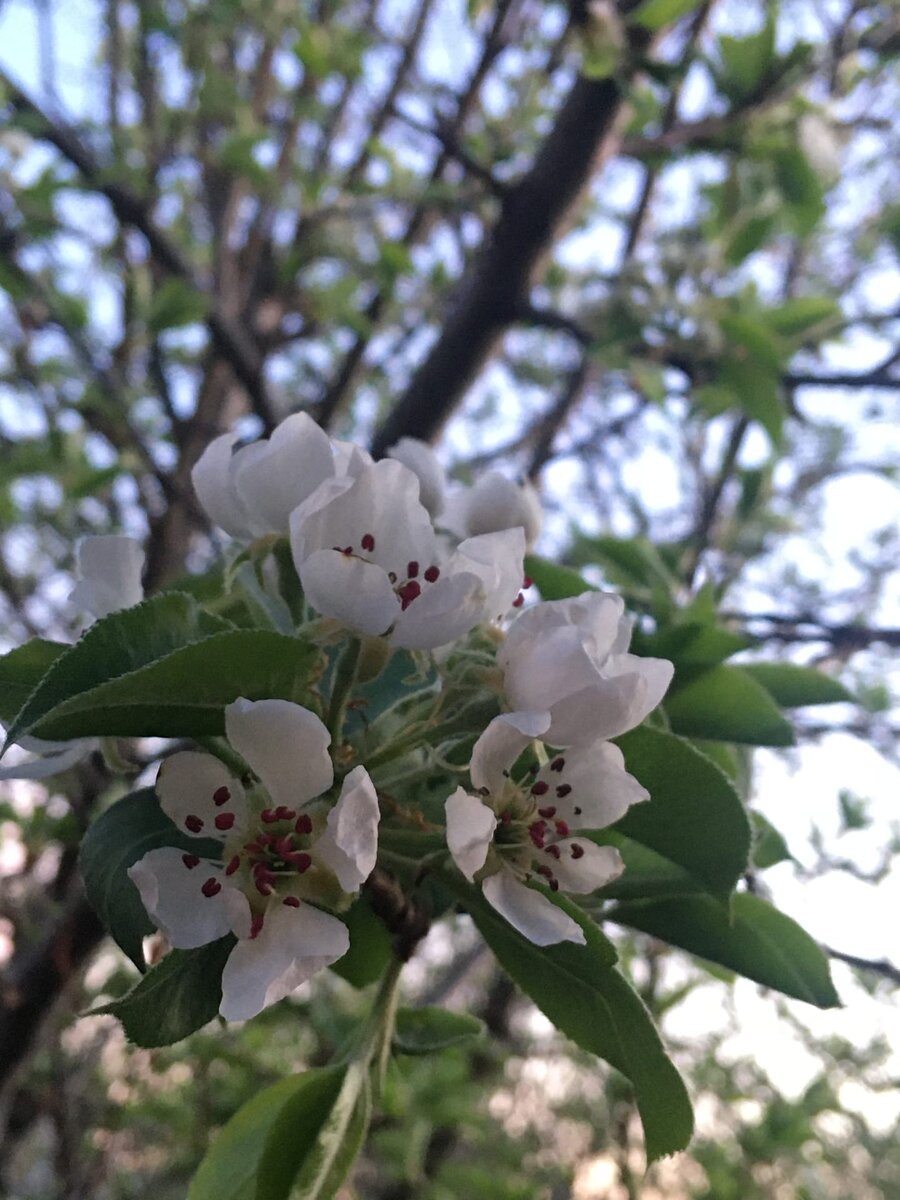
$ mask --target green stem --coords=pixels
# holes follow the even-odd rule
[[[393,958],[387,971],[382,979],[372,1012],[372,1017],[376,1023],[370,1053],[374,1066],[373,1089],[374,1099],[377,1101],[383,1093],[390,1056],[399,999],[399,981],[404,963],[397,958]]]
[[[247,763],[223,739],[211,736],[200,736],[193,739],[196,743],[222,762],[239,778],[245,777],[249,770]]]
[[[349,643],[337,663],[327,721],[327,725],[332,737],[332,747],[336,748],[341,742],[348,699],[355,680],[361,651],[361,639],[353,638]]]

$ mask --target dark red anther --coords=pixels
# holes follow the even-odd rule
[[[288,907],[294,908],[298,908],[301,906],[301,902],[296,896],[288,896],[283,899],[283,904]]]
[[[276,815],[279,820],[293,820],[297,815],[296,811],[291,809],[284,805],[280,805],[276,810]]]
[[[527,589],[533,586],[533,579],[529,576],[524,576],[522,585],[523,589]]]
[[[225,869],[225,876],[231,876],[239,869],[240,863],[240,855],[235,854],[230,860]]]
[[[203,829],[204,823],[200,817],[192,814],[187,816],[184,823],[187,830],[193,833],[198,833]]]
[[[221,883],[213,877],[209,877],[204,883],[201,888],[202,893],[206,898],[211,898],[218,894],[222,889]]]
[[[407,565],[407,575],[408,579],[414,579],[418,576],[420,568],[419,562],[415,560],[410,560]]]
[[[270,896],[274,890],[269,876],[257,875],[255,881],[255,885],[259,893],[264,896]]]
[[[570,833],[569,827],[566,821],[562,820],[557,820],[555,823],[555,828],[559,837],[568,837]]]
[[[583,846],[577,843],[572,843],[570,847],[570,853],[572,858],[577,860],[584,856],[585,851]]]
[[[216,806],[221,806],[228,802],[231,797],[230,790],[225,786],[220,786],[213,794],[213,800]]]
[[[398,589],[398,595],[401,601],[401,607],[404,612],[408,607],[421,593],[421,587],[415,580],[410,580]]]
[[[283,858],[287,854],[293,852],[293,845],[291,837],[288,834],[278,839],[274,844],[274,849],[277,854]]]
[[[430,583],[436,582],[440,575],[440,569],[435,565],[431,565],[424,571],[424,579]]]
[[[557,797],[562,798],[570,794],[572,790],[571,785],[563,784],[556,787],[556,793]]]
[[[520,591],[512,602],[512,606],[517,608],[521,607],[524,603],[524,596]]]
[[[551,868],[544,864],[540,864],[535,869],[536,873],[550,880],[553,878],[553,873]]]
[[[341,552],[344,556],[349,557],[353,555],[353,551],[352,546],[349,545],[343,548],[342,548]]]
[[[389,580],[392,585],[396,584],[397,580],[397,575],[393,571],[389,571],[388,576]]]
[[[243,848],[247,853],[255,855],[262,852],[264,848],[262,844],[258,841],[252,841],[244,844]]]
[[[555,892],[559,892],[559,881],[555,877],[551,877],[548,884],[551,891]]]
[[[544,852],[549,855],[558,860],[561,853],[558,845],[552,844],[545,848]]]
[[[506,825],[510,823],[512,819],[512,813],[508,810],[504,810],[500,815],[500,820],[501,824]]]
[[[189,869],[195,868],[201,861],[199,857],[195,855],[186,853],[182,855],[182,860],[185,866]]]
[[[536,848],[540,849],[543,848],[546,831],[546,823],[543,821],[538,821],[533,823],[528,829],[529,836]]]
[[[546,794],[549,790],[549,785],[544,780],[538,780],[530,789],[532,795],[539,796]]]
[[[302,835],[307,835],[311,834],[313,826],[311,817],[307,814],[301,812],[296,821],[294,827],[296,833]]]
[[[255,939],[262,930],[264,922],[264,914],[259,913],[252,916],[251,923],[250,932],[249,936],[251,940]]]
[[[233,827],[236,818],[234,813],[230,812],[216,815],[214,822],[216,828],[221,831],[227,831]]]
[[[362,549],[368,552],[372,552],[375,548],[375,541],[374,537],[370,532],[363,535],[361,542]]]
[[[274,835],[267,833],[260,833],[257,837],[257,841],[261,849],[263,849],[271,844],[274,840]]]
[[[301,851],[294,851],[284,855],[285,861],[289,863],[294,867],[298,874],[301,874],[308,870],[312,864],[312,858],[308,853]]]
[[[565,765],[565,761],[563,757],[558,757],[551,762],[550,769],[554,771],[559,772],[563,770]]]
[[[555,815],[557,810],[555,806],[550,806],[538,809],[540,817],[548,820],[553,818]]]
[[[575,816],[580,816],[582,813],[582,808],[576,805],[573,810]]]

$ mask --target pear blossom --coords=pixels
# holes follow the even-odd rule
[[[420,439],[409,437],[403,437],[386,451],[387,456],[402,463],[416,475],[419,481],[419,499],[432,518],[438,517],[444,506],[444,495],[446,484],[446,477],[443,467],[434,452],[428,444]],[[493,530],[478,530],[472,532],[490,532]]]
[[[374,869],[377,850],[378,801],[374,787],[364,767],[356,767],[344,778],[339,798],[333,806],[321,795],[332,787],[334,771],[328,749],[331,735],[316,715],[299,705],[281,700],[250,701],[240,698],[225,708],[226,735],[231,746],[244,758],[260,782],[247,787],[218,759],[204,752],[182,751],[163,762],[156,785],[161,807],[179,830],[192,837],[217,840],[222,846],[221,862],[169,846],[151,850],[128,870],[151,919],[177,949],[196,948],[232,932],[238,939],[223,970],[220,1012],[228,1020],[248,1019],[285,996],[318,971],[341,958],[350,947],[346,925],[321,907],[341,909]]]
[[[468,539],[447,556],[435,532],[428,513],[419,500],[419,478],[401,463],[387,458],[364,468],[356,475],[330,478],[293,512],[290,523],[292,554],[306,598],[314,609],[356,631],[371,635],[388,634],[392,645],[409,649],[437,648],[452,642],[480,622],[502,617],[514,602],[523,578],[524,539],[520,528]]]
[[[609,742],[597,741],[569,752],[554,754],[547,763],[516,778],[509,772],[524,749],[534,738],[545,737],[550,721],[548,713],[509,713],[495,718],[475,743],[470,766],[471,780],[479,795],[468,794],[461,786],[446,800],[447,843],[454,861],[468,880],[480,882],[485,898],[509,923],[538,946],[568,941],[584,944],[584,933],[576,922],[545,895],[527,885],[529,880],[543,881],[552,890],[584,895],[614,880],[624,868],[617,850],[578,836],[579,830],[597,830],[617,822],[632,804],[648,799],[648,792],[625,770],[622,752]]]
[[[522,612],[513,622],[496,658],[504,673],[504,692],[511,710],[549,712],[550,720],[545,739],[553,745],[565,747],[588,741],[613,738],[637,726],[662,699],[675,671],[670,661],[627,653],[632,630],[620,596],[594,591],[566,600],[544,602]]]
[[[470,535],[477,535],[518,527],[523,528],[527,549],[531,548],[537,540],[542,526],[542,509],[536,489],[528,482],[516,483],[497,471],[489,471],[476,480],[475,484],[464,494],[462,501],[462,518],[466,532]]]

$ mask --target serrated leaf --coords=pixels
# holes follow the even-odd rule
[[[665,700],[665,709],[674,732],[685,736],[763,746],[789,747],[794,741],[793,727],[783,716],[767,690],[743,668],[729,665],[718,665],[685,679],[676,677],[673,689]]]
[[[617,905],[606,912],[608,919],[649,934],[787,995],[824,1008],[839,1006],[840,1002],[830,977],[827,959],[813,939],[794,921],[757,896],[741,892],[734,897],[730,916],[723,908],[707,897],[699,896]]]
[[[780,706],[787,708],[842,702],[854,702],[854,697],[841,683],[815,668],[787,663],[755,663],[743,665],[741,669],[764,688]]]
[[[124,996],[92,1011],[90,1015],[111,1014],[119,1019],[129,1040],[141,1048],[154,1048],[174,1044],[202,1027],[216,1016],[222,996],[221,985],[222,971],[236,940],[231,934],[198,949],[188,950],[173,949]]]
[[[0,722],[7,725],[11,723],[30,695],[56,660],[70,648],[66,644],[35,638],[0,657]]]
[[[269,1136],[277,1129],[274,1144],[279,1145],[283,1138],[284,1126],[290,1127],[293,1133],[291,1159],[310,1152],[320,1129],[340,1092],[347,1069],[344,1065],[312,1070],[281,1080],[261,1091],[235,1113],[219,1133],[203,1160],[190,1186],[187,1200],[256,1200],[258,1175],[266,1154]],[[277,1186],[281,1175],[269,1156],[268,1169],[272,1176],[272,1185]]]
[[[448,1011],[437,1007],[414,1008],[402,1008],[397,1011],[393,1043],[396,1052],[413,1056],[432,1054],[467,1042],[481,1035],[485,1027],[479,1019],[468,1014]]]
[[[155,929],[147,915],[137,890],[127,874],[128,868],[149,851],[158,847],[169,846],[216,859],[221,858],[221,844],[210,839],[198,839],[182,833],[164,813],[153,788],[146,788],[130,794],[112,805],[92,823],[82,841],[79,854],[79,862],[89,902],[117,944],[142,972],[145,968],[141,940]]]
[[[748,818],[733,784],[721,770],[696,748],[681,738],[660,730],[640,727],[616,740],[625,755],[626,767],[650,793],[650,800],[633,806],[613,829],[654,851],[686,871],[704,890],[721,899],[726,899],[746,869],[750,849],[751,833]]]
[[[459,895],[502,967],[560,1031],[586,1050],[607,1061],[633,1082],[644,1129],[649,1162],[684,1148],[692,1136],[693,1120],[691,1105],[681,1077],[665,1053],[659,1034],[641,1000],[614,967],[615,951],[606,938],[582,914],[577,918],[589,939],[585,947],[566,942],[539,948],[523,937],[490,907],[477,889],[448,874],[445,882]],[[562,904],[573,917],[579,911],[571,905]]]

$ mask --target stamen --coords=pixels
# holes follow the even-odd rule
[[[252,940],[256,938],[263,928],[264,920],[264,914],[260,913],[252,915],[251,925],[249,937]]]
[[[435,565],[431,565],[425,570],[424,575],[425,580],[431,583],[436,582],[440,575],[440,569]]]
[[[544,780],[539,780],[531,787],[531,795],[540,796],[546,794],[549,790],[549,786]]]
[[[348,545],[341,550],[341,552],[344,556],[349,557],[353,555],[353,551],[352,546]]]
[[[255,880],[255,885],[259,893],[264,896],[270,896],[274,889],[267,875],[258,874]]]
[[[393,571],[389,571],[388,576],[389,580],[392,585],[396,584],[397,580],[397,575]]]
[[[296,897],[292,896],[288,896],[283,899],[283,905],[293,908],[299,908],[301,905],[301,901]]]
[[[200,890],[205,897],[211,898],[218,894],[222,889],[221,883],[212,876],[205,881]]]
[[[308,814],[302,813],[296,820],[294,827],[296,833],[302,835],[309,835],[312,831],[313,826],[311,818]]]
[[[415,560],[410,560],[407,565],[407,575],[408,579],[414,579],[418,576],[420,568],[419,562]]]
[[[507,825],[511,822],[512,818],[512,813],[508,810],[504,810],[500,815],[501,824]]]
[[[563,820],[559,820],[555,822],[555,827],[557,834],[561,837],[568,837],[570,832],[568,824]]]
[[[199,857],[195,855],[186,853],[182,855],[182,860],[185,866],[189,869],[195,868],[201,861]]]
[[[287,806],[281,805],[275,810],[277,818],[280,820],[293,820],[297,815],[296,811],[289,808]]]
[[[221,813],[216,816],[214,822],[215,826],[218,830],[225,831],[230,829],[234,825],[236,817],[234,813]]]
[[[198,816],[192,814],[187,816],[184,823],[187,830],[193,833],[198,833],[204,828],[204,821]]]
[[[551,868],[543,863],[534,868],[536,873],[549,880],[553,878],[553,873]]]
[[[368,552],[374,551],[375,545],[375,541],[374,537],[370,532],[363,535],[361,542],[362,549]]]
[[[549,855],[558,860],[561,854],[559,846],[555,844],[551,844],[545,848],[544,852]]]
[[[524,596],[520,591],[512,602],[512,607],[520,608],[524,603]]]
[[[547,819],[552,819],[555,815],[557,810],[555,806],[550,806],[538,809],[540,817]]]
[[[557,797],[562,798],[570,794],[572,790],[571,785],[563,784],[556,787],[556,793]]]
[[[231,876],[239,869],[240,863],[240,855],[235,854],[230,860],[225,869],[225,876]]]
[[[262,823],[270,824],[279,820],[278,814],[276,809],[268,808],[262,811],[261,816]]]
[[[213,794],[213,800],[216,806],[221,806],[226,803],[227,803],[231,796],[230,790],[225,786],[220,786]]]
[[[285,835],[278,839],[274,844],[274,849],[277,854],[283,858],[287,854],[292,852],[293,848],[293,843],[290,835]]]
[[[421,593],[421,587],[415,580],[410,580],[398,589],[397,593],[401,601],[402,611],[405,611],[408,607]]]
[[[574,806],[573,811],[574,815],[579,816],[582,814],[582,808],[578,806]]]
[[[572,843],[570,847],[570,853],[572,858],[577,860],[584,856],[585,851],[583,846],[577,843]]]
[[[295,869],[298,874],[302,874],[309,869],[312,864],[312,858],[308,853],[301,851],[294,851],[284,855],[285,861],[289,862]]]
[[[562,771],[565,765],[565,761],[563,757],[557,757],[550,765],[550,769],[557,772]]]
[[[546,834],[546,821],[536,821],[529,826],[528,831],[529,836],[533,843],[538,849],[542,849],[544,844],[544,838]]]
[[[527,589],[533,586],[533,579],[529,576],[525,575],[523,579],[522,588]]]

